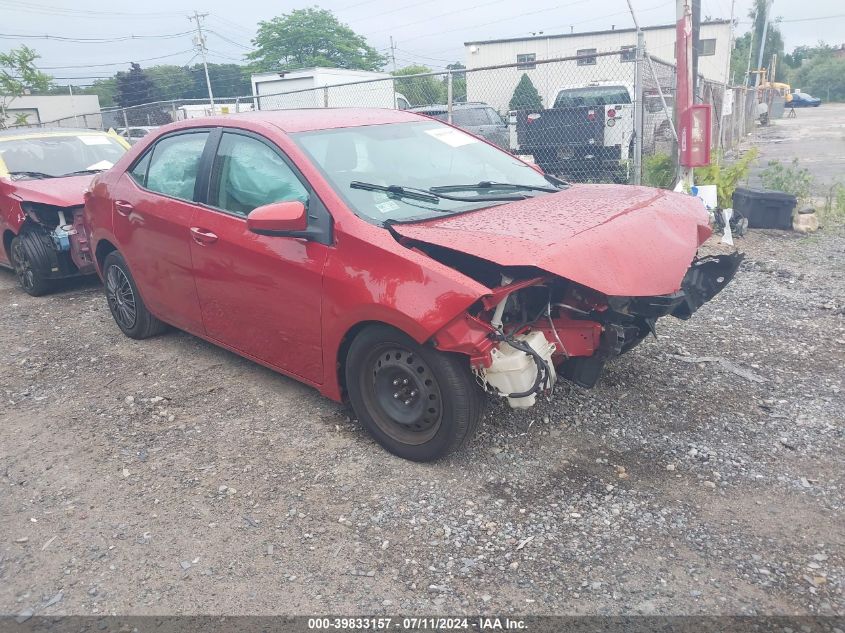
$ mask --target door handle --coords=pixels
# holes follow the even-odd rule
[[[193,240],[200,245],[207,245],[216,242],[218,238],[216,234],[207,230],[197,227],[191,227],[190,230]]]
[[[134,209],[134,207],[129,202],[122,200],[116,200],[114,203],[114,207],[117,213],[125,217],[129,216]]]

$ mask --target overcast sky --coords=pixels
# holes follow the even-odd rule
[[[197,62],[189,33],[193,24],[185,17],[195,9],[209,14],[204,23],[208,33],[209,62],[240,62],[254,34],[256,22],[311,4],[254,0],[147,0],[140,2],[89,0],[0,0],[0,49],[4,50],[24,43],[37,50],[43,58],[38,63],[61,84],[70,83],[69,77],[88,77],[73,83],[91,83],[96,76],[109,76],[135,60],[146,66],[162,63],[183,64]],[[318,6],[333,10],[339,18],[361,34],[376,48],[387,52],[391,35],[395,38],[397,65],[424,63],[435,69],[454,61],[464,61],[463,41],[522,36],[541,31],[547,34],[590,31],[633,26],[625,0],[460,0],[324,0]],[[839,45],[845,42],[845,3],[841,0],[774,0],[772,14],[785,20],[780,24],[788,50],[800,44],[814,44],[820,40]],[[675,0],[632,0],[642,26],[675,22]],[[133,35],[167,37],[103,43],[89,43],[8,37],[21,34],[69,38],[115,38]],[[702,0],[702,16],[730,18],[731,0]],[[750,28],[747,13],[753,0],[735,0],[740,34]]]

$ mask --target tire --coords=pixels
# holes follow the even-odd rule
[[[395,455],[412,461],[425,462],[439,459],[463,447],[475,434],[483,412],[484,394],[474,380],[466,360],[458,355],[440,352],[430,347],[420,345],[406,335],[388,326],[371,326],[359,333],[350,346],[345,369],[346,384],[352,406],[359,419],[378,443]]]
[[[104,290],[111,313],[117,325],[126,336],[135,339],[145,339],[161,333],[167,329],[167,325],[151,314],[144,304],[136,284],[122,255],[117,251],[112,251],[105,258],[103,268]]]
[[[28,231],[14,238],[11,243],[11,261],[21,287],[26,293],[34,297],[42,296],[54,290],[54,280],[49,277],[51,268],[50,246],[45,241],[45,237],[34,231]]]

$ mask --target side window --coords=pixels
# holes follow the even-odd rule
[[[214,166],[212,204],[221,209],[245,216],[258,207],[275,202],[294,201],[308,202],[308,192],[295,174],[279,155],[265,143],[245,135],[223,132]]]
[[[146,188],[165,195],[189,201],[193,199],[195,185],[199,169],[200,161],[209,132],[199,132],[180,134],[162,139],[155,144],[146,177]]]
[[[152,150],[148,150],[145,154],[135,165],[129,172],[130,177],[138,184],[143,187],[146,187],[146,183],[147,173],[152,153]]]

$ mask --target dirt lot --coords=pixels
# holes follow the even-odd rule
[[[747,260],[733,285],[686,323],[664,319],[658,340],[649,340],[611,366],[597,389],[559,388],[553,400],[521,414],[496,404],[470,449],[444,462],[422,466],[391,457],[370,440],[344,409],[307,388],[181,332],[142,342],[129,341],[114,326],[98,284],[84,281],[55,296],[34,300],[16,290],[11,273],[0,272],[0,397],[0,613],[77,614],[506,613],[843,614],[845,575],[843,464],[845,332],[845,230],[829,228],[811,237],[761,230],[740,241]],[[689,362],[691,357],[720,357],[720,361]]]

